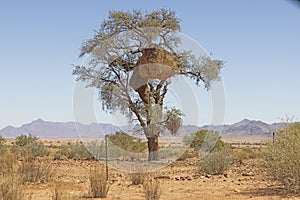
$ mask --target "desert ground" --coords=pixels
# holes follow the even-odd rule
[[[188,200],[211,199],[234,199],[238,200],[243,199],[300,199],[299,197],[288,195],[279,183],[272,181],[265,170],[261,156],[264,146],[247,144],[244,145],[234,145],[231,150],[234,157],[234,161],[228,170],[224,174],[218,175],[205,174],[199,167],[201,160],[196,157],[192,157],[182,158],[161,169],[150,174],[151,178],[158,181],[161,192],[161,199],[164,200],[190,199]],[[75,142],[75,139],[48,139],[41,142],[53,152],[48,157],[38,158],[52,170],[52,179],[47,182],[26,183],[22,185],[22,199],[27,200],[34,200],[79,199],[84,200],[101,198],[91,198],[90,193],[90,177],[91,168],[96,167],[102,168],[105,163],[93,160],[75,160],[65,158],[54,160],[52,154],[60,145]],[[109,167],[109,189],[106,200],[121,200],[125,199],[132,200],[143,200],[145,197],[142,184],[133,185],[129,173],[117,170]],[[55,192],[60,192],[60,198],[56,197]],[[13,141],[9,141],[6,143],[13,143]]]

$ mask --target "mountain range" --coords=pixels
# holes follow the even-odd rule
[[[46,121],[39,119],[27,124],[25,124],[20,127],[16,127],[8,126],[0,130],[0,135],[6,138],[14,138],[22,134],[31,134],[37,137],[42,138],[67,138],[90,137],[102,137],[106,134],[111,134],[117,131],[128,131],[134,128],[137,130],[139,129],[139,125],[133,126],[125,126],[119,127],[111,124],[97,123],[93,123],[88,125],[79,123],[71,122],[58,122]],[[281,123],[277,123],[269,124],[259,121],[245,119],[241,121],[230,125],[207,125],[200,127],[195,126],[191,125],[183,125],[179,130],[179,134],[190,134],[199,130],[213,130],[221,132],[221,138],[228,140],[263,140],[272,138],[272,133],[277,130],[278,127],[284,125]],[[142,134],[141,131],[136,131],[140,134]]]

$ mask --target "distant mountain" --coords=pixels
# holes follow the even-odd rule
[[[199,128],[202,130],[212,130],[216,131],[221,132],[221,135],[222,139],[227,140],[247,140],[245,141],[254,140],[262,140],[271,139],[274,131],[275,132],[280,127],[284,126],[284,123],[278,123],[268,124],[264,122],[260,121],[245,119],[241,121],[230,125],[206,125]]]
[[[0,131],[0,135],[7,138],[14,138],[22,134],[31,134],[37,137],[44,138],[61,138],[94,137],[101,137],[106,134],[110,134],[120,130],[120,128],[116,126],[109,124],[100,124],[94,123],[87,125],[79,123],[71,122],[56,122],[46,121],[39,119],[27,124],[25,124],[18,128],[10,126],[6,127]]]
[[[46,121],[39,119],[27,124],[25,124],[20,127],[16,127],[8,126],[1,130],[0,131],[0,135],[6,138],[14,138],[22,134],[31,134],[40,138],[67,138],[90,137],[102,137],[107,134],[111,134],[117,131],[127,131],[132,130],[133,134],[142,135],[143,133],[139,125],[129,125],[121,127],[116,126],[111,124],[97,123],[93,123],[88,125],[79,123],[71,122],[56,122]],[[273,133],[278,127],[284,125],[280,123],[269,124],[259,121],[245,119],[239,122],[229,125],[223,125],[225,126],[217,125],[207,125],[200,127],[195,126],[191,125],[185,125],[179,128],[179,134],[182,135],[190,134],[199,130],[213,130],[221,132],[221,138],[228,140],[262,140],[271,138]]]

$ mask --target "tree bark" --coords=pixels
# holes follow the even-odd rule
[[[156,135],[152,136],[154,137],[149,137],[148,140],[148,161],[157,161],[158,159],[158,152],[159,148],[158,141],[158,136]]]

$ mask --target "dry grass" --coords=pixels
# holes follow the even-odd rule
[[[149,178],[145,180],[143,184],[143,190],[146,200],[159,200],[161,195],[161,186],[159,181]]]
[[[0,200],[21,200],[22,198],[22,190],[20,178],[19,174],[17,172],[17,163],[14,155],[9,152],[4,153],[6,154],[1,155],[0,160],[0,168],[1,166],[0,173]]]
[[[130,176],[131,181],[133,185],[138,185],[143,184],[146,177],[147,176],[143,173],[131,173]]]
[[[29,157],[23,160],[18,170],[18,172],[21,176],[23,184],[24,183],[45,183],[51,181],[53,177],[53,171],[51,165],[46,163],[45,161],[36,159]]]
[[[52,195],[52,200],[72,200],[73,198],[68,194],[63,194],[65,193],[61,190],[57,188],[55,188],[55,191],[53,197]]]
[[[104,168],[105,167],[100,167],[96,168],[96,167],[90,170],[90,192],[92,197],[95,198],[106,198],[109,190],[109,184],[107,180],[106,179],[106,174]]]

